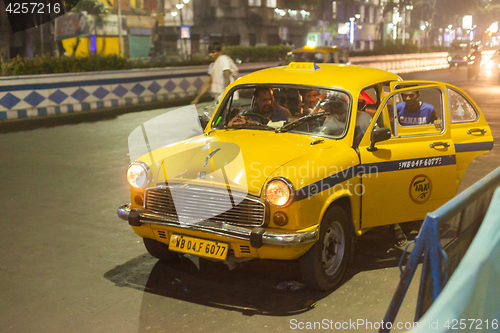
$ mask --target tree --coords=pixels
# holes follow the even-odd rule
[[[433,45],[436,38],[438,34],[438,30],[435,25],[435,16],[437,12],[437,8],[438,0],[413,0],[413,4],[415,11],[419,11],[421,15],[420,20],[423,21],[429,22],[427,33]]]
[[[483,7],[478,7],[476,13],[478,22],[482,22],[487,24],[492,23],[499,20],[500,14],[500,0],[495,0],[497,1],[491,1]]]

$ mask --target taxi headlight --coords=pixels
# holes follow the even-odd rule
[[[285,207],[291,203],[293,199],[294,193],[293,185],[286,179],[279,177],[280,178],[275,178],[268,182],[266,186],[265,194],[268,201],[272,206],[281,208]]]
[[[127,168],[127,180],[130,185],[134,187],[141,188],[145,188],[151,180],[151,172],[149,168],[146,163],[142,162],[134,162]]]

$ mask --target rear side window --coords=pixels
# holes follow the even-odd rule
[[[473,122],[478,119],[478,113],[477,111],[468,99],[457,91],[451,88],[448,88],[448,100],[449,108],[451,123],[458,123]]]

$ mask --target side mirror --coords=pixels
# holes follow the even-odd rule
[[[377,128],[372,130],[371,135],[371,143],[370,147],[367,147],[367,150],[371,152],[376,151],[378,150],[375,146],[376,143],[379,142],[387,140],[391,138],[391,130],[388,128],[383,127],[385,128]]]

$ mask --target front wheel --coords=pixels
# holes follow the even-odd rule
[[[154,257],[162,261],[169,262],[174,261],[180,258],[180,254],[176,252],[171,251],[168,249],[168,245],[165,244],[152,239],[147,238],[143,238],[144,244],[149,254]]]
[[[320,234],[319,239],[313,246],[300,260],[300,267],[303,279],[307,285],[313,289],[324,291],[330,290],[339,283],[345,271],[348,262],[352,244],[352,236],[350,230],[349,220],[344,209],[338,206],[332,206],[325,214],[320,226]]]

